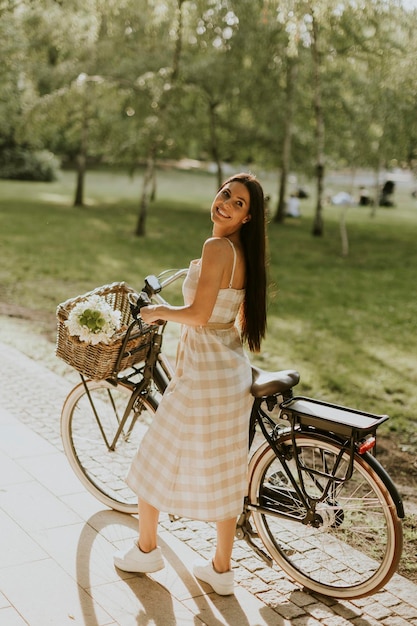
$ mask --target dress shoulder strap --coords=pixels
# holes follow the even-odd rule
[[[232,272],[229,284],[229,289],[232,288],[236,264],[237,256],[236,250],[234,245],[230,239],[226,238],[226,239],[230,244],[232,248],[234,255],[233,265]]]

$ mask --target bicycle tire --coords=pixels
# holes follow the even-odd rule
[[[383,587],[396,571],[402,552],[402,526],[390,493],[379,476],[366,461],[366,455],[354,454],[352,479],[338,485],[323,504],[318,504],[319,526],[303,523],[306,513],[306,509],[285,474],[285,469],[267,442],[254,453],[250,463],[249,486],[249,505],[255,505],[252,514],[259,537],[276,563],[290,578],[311,591],[339,599],[353,599],[371,595]],[[297,454],[307,468],[330,471],[342,446],[329,437],[313,434],[296,433]],[[303,472],[308,495],[318,497],[326,479],[307,471]],[[291,436],[288,432],[280,437],[278,444],[286,446],[290,454]],[[337,475],[341,476],[349,460],[349,453],[344,453]],[[289,469],[299,486],[296,464],[293,458],[289,463]],[[282,514],[293,515],[291,520]],[[255,506],[263,507],[256,511]]]
[[[114,385],[104,380],[100,381],[89,380],[78,385],[70,392],[63,406],[61,417],[61,434],[64,450],[72,468],[84,487],[103,504],[117,511],[131,514],[137,512],[137,497],[126,484],[125,478],[134,455],[152,419],[158,403],[152,396],[138,397],[129,413],[126,425],[114,448],[110,448],[121,418],[130,400],[133,401],[131,388],[122,384]],[[95,408],[95,415],[89,396],[92,400]]]

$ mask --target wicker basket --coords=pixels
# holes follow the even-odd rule
[[[142,323],[141,327],[135,324],[128,332],[133,320],[128,299],[128,294],[136,292],[125,283],[121,282],[102,286],[90,292],[64,302],[57,307],[57,336],[56,355],[62,359],[86,377],[97,380],[114,377],[118,371],[122,371],[145,359],[157,328]],[[115,333],[108,344],[101,343],[93,345],[80,341],[78,337],[69,335],[65,322],[74,306],[92,295],[98,295],[104,298],[113,309],[121,311],[121,329]],[[119,355],[123,349],[119,366],[117,367]],[[124,341],[126,344],[123,350]]]

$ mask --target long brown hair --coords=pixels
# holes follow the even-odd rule
[[[239,317],[242,339],[247,342],[249,349],[254,352],[259,352],[262,340],[266,331],[266,241],[265,206],[263,189],[256,177],[248,173],[239,173],[231,177],[223,183],[222,188],[227,184],[233,182],[240,182],[248,189],[250,196],[250,203],[249,212],[251,219],[242,225],[240,233],[246,267],[245,297]]]

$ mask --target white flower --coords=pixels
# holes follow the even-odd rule
[[[115,332],[120,328],[121,322],[121,312],[112,308],[103,297],[97,295],[93,295],[76,304],[69,314],[68,319],[65,323],[71,336],[78,336],[80,340],[89,344],[95,345],[102,342],[108,344]]]

